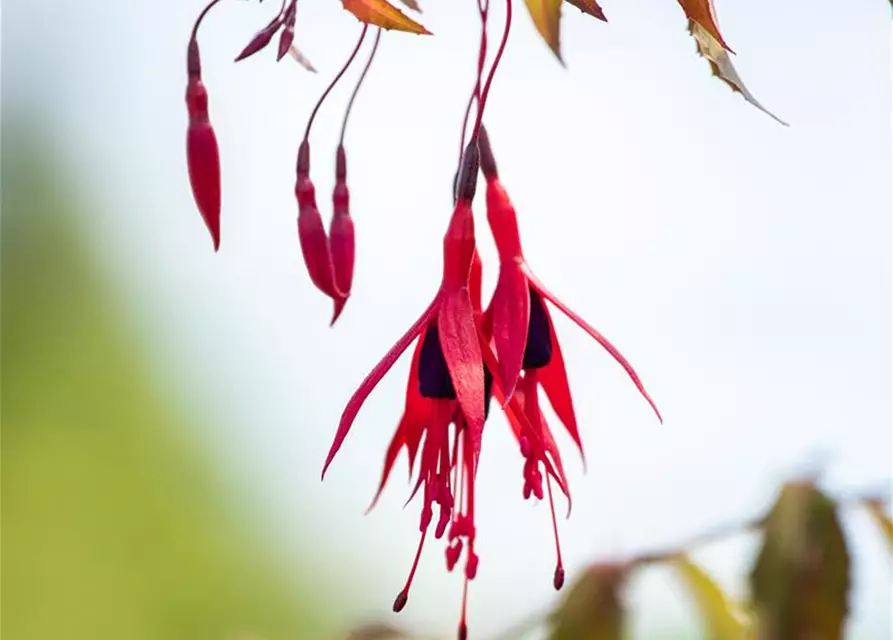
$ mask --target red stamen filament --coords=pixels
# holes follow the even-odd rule
[[[427,527],[422,533],[415,557],[411,569],[404,587],[400,592],[396,598],[393,607],[393,612],[400,612],[406,605],[410,588],[416,572],[427,534]]]
[[[466,577],[463,583],[463,590],[460,621],[457,634],[458,640],[466,640],[467,636],[467,606],[468,584],[468,578]]]
[[[314,121],[319,109],[334,87],[340,80],[352,63],[356,56],[363,42],[368,29],[368,24],[364,24],[360,36],[350,56],[344,65],[326,89],[316,104],[308,121],[303,140],[308,141],[310,132]]]
[[[557,557],[557,562],[553,582],[554,588],[559,591],[564,584],[565,573],[562,560],[559,537],[552,490],[551,485],[550,475],[547,471],[545,475],[554,537]]]
[[[343,146],[348,121],[354,102],[375,57],[382,33],[380,26],[377,30],[374,43],[370,54],[366,64],[356,84],[346,109],[342,124],[339,144]]]

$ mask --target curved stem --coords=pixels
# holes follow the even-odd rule
[[[347,106],[343,120],[339,144],[343,146],[348,121],[354,102],[375,57],[382,33],[380,26],[376,33],[374,44],[367,62],[357,82]]]
[[[486,31],[489,12],[489,0],[477,0],[478,9],[480,16],[482,28],[477,71],[477,75],[474,87],[467,104],[463,121],[462,133],[460,140],[459,159],[458,164],[461,165],[462,159],[465,149],[465,142],[470,114],[472,106],[476,99],[480,106],[481,89],[483,70],[485,62],[487,49],[487,40]]]
[[[191,36],[191,40],[194,41],[197,39],[197,34],[199,27],[203,20],[209,12],[214,6],[220,2],[220,0],[211,0],[208,5],[204,8],[195,21]]]
[[[512,20],[512,0],[506,0],[506,20],[503,35],[478,103],[478,109],[476,121],[472,131],[471,140],[476,140],[479,134],[480,128],[482,123],[484,110],[495,73],[506,47],[510,32]]]
[[[332,81],[319,99],[312,112],[307,125],[303,139],[305,142],[308,140],[312,125],[319,109],[331,91],[341,78],[350,66],[355,58],[362,44],[368,29],[368,24],[364,24],[360,36],[350,56],[344,65]]]

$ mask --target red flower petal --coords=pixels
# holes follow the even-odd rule
[[[513,392],[522,368],[527,339],[530,314],[530,294],[528,282],[518,263],[513,261],[503,261],[500,266],[498,282],[490,305],[493,315],[493,338],[499,362],[503,392],[509,397]]]
[[[467,289],[442,290],[440,308],[438,312],[438,328],[442,351],[456,392],[456,398],[468,425],[468,431],[476,461],[480,453],[482,435],[484,423],[484,380],[482,356],[471,301]]]
[[[420,317],[375,366],[363,381],[348,402],[342,414],[333,443],[327,456],[321,475],[323,480],[327,469],[343,443],[359,411],[367,398],[384,376],[432,318],[436,312],[440,302],[439,296],[429,306]]]
[[[529,269],[525,264],[524,270],[532,286],[545,298],[552,302],[555,306],[599,343],[623,367],[638,389],[640,393],[650,405],[662,424],[662,417],[654,402],[644,387],[638,375],[631,365],[619,351],[599,332],[574,312],[550,292]]]
[[[578,447],[585,466],[585,455],[576,418],[566,370],[560,346],[548,308],[543,305],[546,312],[552,347],[552,357],[548,365],[537,371],[537,379],[545,392],[556,414]]]

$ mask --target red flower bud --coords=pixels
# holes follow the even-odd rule
[[[330,226],[329,239],[334,273],[335,283],[339,291],[344,294],[344,298],[335,301],[335,311],[332,323],[336,320],[341,312],[351,291],[355,259],[355,248],[354,227],[349,211],[349,192],[346,182],[346,159],[343,145],[339,145],[337,153],[336,170],[336,182],[333,194],[333,215]]]
[[[318,289],[337,302],[345,297],[336,286],[329,242],[315,199],[315,189],[309,175],[309,145],[306,141],[301,144],[298,162],[298,173],[295,191],[299,206],[298,225],[298,233],[304,261],[312,281]]]
[[[277,16],[273,21],[256,34],[248,44],[236,58],[235,63],[243,60],[257,53],[269,45],[273,37],[279,30],[284,22]]]
[[[288,52],[294,40],[296,19],[296,0],[292,0],[285,12],[283,17],[282,24],[284,28],[280,36],[277,57],[277,61],[282,59]]]
[[[215,133],[209,119],[207,91],[201,79],[198,46],[196,40],[191,40],[189,46],[189,54],[188,58],[189,76],[186,95],[186,101],[189,117],[189,123],[187,133],[187,164],[191,186],[196,204],[212,237],[215,251],[219,250],[220,236],[221,183],[218,145]]]

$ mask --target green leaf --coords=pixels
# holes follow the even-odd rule
[[[572,586],[560,604],[551,614],[549,618],[550,631],[548,640],[618,640],[622,638],[625,619],[625,607],[620,593],[629,572],[629,566],[624,564],[598,564],[590,567]]]
[[[745,637],[747,627],[736,612],[735,607],[716,582],[703,570],[692,562],[684,553],[673,558],[670,562],[685,583],[702,613],[709,640],[740,640]]]
[[[757,622],[757,637],[766,640],[804,638],[831,640],[842,638],[847,615],[850,584],[850,560],[846,540],[838,519],[836,503],[822,493],[810,481],[785,484],[765,521],[763,545],[750,575],[752,595]]]

